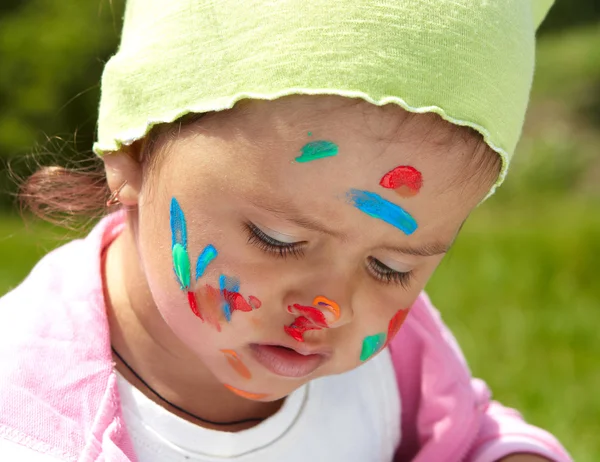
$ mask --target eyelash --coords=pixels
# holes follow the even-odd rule
[[[383,264],[375,258],[369,257],[368,262],[369,272],[379,281],[387,285],[392,284],[399,285],[405,289],[409,286],[413,276],[413,271],[403,272],[395,271]]]
[[[253,224],[248,222],[243,225],[248,236],[247,242],[257,247],[267,253],[273,254],[281,258],[285,258],[291,255],[297,258],[301,258],[304,254],[304,242],[292,243],[284,243],[269,236]],[[413,274],[411,271],[407,272],[399,272],[391,269],[374,258],[370,257],[368,261],[368,268],[371,275],[378,281],[386,285],[395,284],[407,288],[411,281]]]
[[[291,256],[298,258],[302,257],[304,253],[303,243],[284,243],[269,236],[253,224],[251,223],[245,223],[245,228],[248,235],[248,243],[254,245],[264,251],[264,252],[274,254],[279,257],[284,258]]]

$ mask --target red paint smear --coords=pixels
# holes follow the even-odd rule
[[[311,306],[303,306],[298,304],[294,304],[293,307],[288,307],[288,312],[294,314],[298,314],[309,319],[318,326],[323,328],[328,327],[326,318],[323,312],[318,309]]]
[[[205,285],[197,289],[195,298],[192,292],[188,292],[188,298],[192,311],[199,317],[204,320],[204,318],[220,332],[221,328],[220,322],[223,318],[222,305],[225,300],[228,303],[232,311],[250,312],[261,307],[262,303],[257,297],[250,296],[247,302],[239,292],[232,292],[225,289],[222,291],[209,285]]]
[[[289,326],[284,326],[284,331],[289,335],[296,340],[300,342],[304,342],[303,334],[307,331],[312,330],[320,330],[324,326],[316,325],[314,321],[304,316],[300,316],[295,319],[293,323]]]
[[[408,314],[409,309],[404,309],[398,311],[390,321],[388,327],[388,332],[386,344],[389,344],[396,335],[404,322]]]
[[[249,302],[245,300],[241,294],[237,292],[231,292],[226,289],[222,289],[222,295],[224,299],[230,305],[232,313],[234,311],[250,312],[254,309],[258,309],[262,305],[261,301],[257,298],[253,296],[249,296]]]
[[[204,319],[201,314],[198,308],[196,297],[194,292],[187,292],[187,296],[190,307],[193,313],[199,318],[204,321]]]
[[[422,174],[412,166],[399,166],[384,175],[379,184],[384,188],[398,190],[397,192],[402,195],[412,196],[417,194],[423,185]]]

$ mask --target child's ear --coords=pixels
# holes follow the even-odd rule
[[[108,154],[102,157],[105,165],[106,176],[108,185],[112,193],[118,190],[118,199],[120,203],[126,206],[132,206],[137,204],[142,183],[142,165],[138,158],[139,146],[137,143],[129,147],[125,147],[120,151]]]

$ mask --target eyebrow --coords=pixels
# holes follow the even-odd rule
[[[404,246],[400,247],[392,246],[388,246],[384,247],[384,250],[388,250],[390,251],[407,255],[419,256],[424,257],[428,257],[445,254],[450,250],[453,243],[447,244],[436,242],[413,247]]]
[[[253,205],[257,207],[272,213],[284,219],[289,222],[305,228],[345,240],[347,240],[346,234],[329,228],[307,216],[303,216],[301,212],[291,204],[286,204],[287,209],[281,204],[274,205],[272,202],[266,202],[257,197],[248,199]],[[382,249],[402,254],[415,256],[428,257],[445,254],[450,250],[456,238],[456,235],[450,243],[434,242],[417,246],[386,246]],[[464,221],[459,229],[464,225]]]
[[[291,204],[286,204],[287,209],[279,205],[275,205],[271,202],[267,203],[257,198],[249,198],[249,201],[255,206],[272,213],[284,219],[289,222],[305,228],[345,240],[348,238],[346,234],[329,228],[309,217],[305,216],[296,208]]]

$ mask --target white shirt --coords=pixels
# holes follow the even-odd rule
[[[401,414],[399,392],[388,349],[358,368],[343,374],[316,379],[288,396],[279,411],[255,427],[235,433],[206,429],[178,417],[152,401],[118,374],[118,383],[124,419],[139,462],[220,462],[229,460],[243,462],[322,462],[391,462],[400,441],[400,418]],[[0,454],[2,460],[15,460],[31,462],[57,462],[56,458],[40,454],[16,444],[0,440]]]

